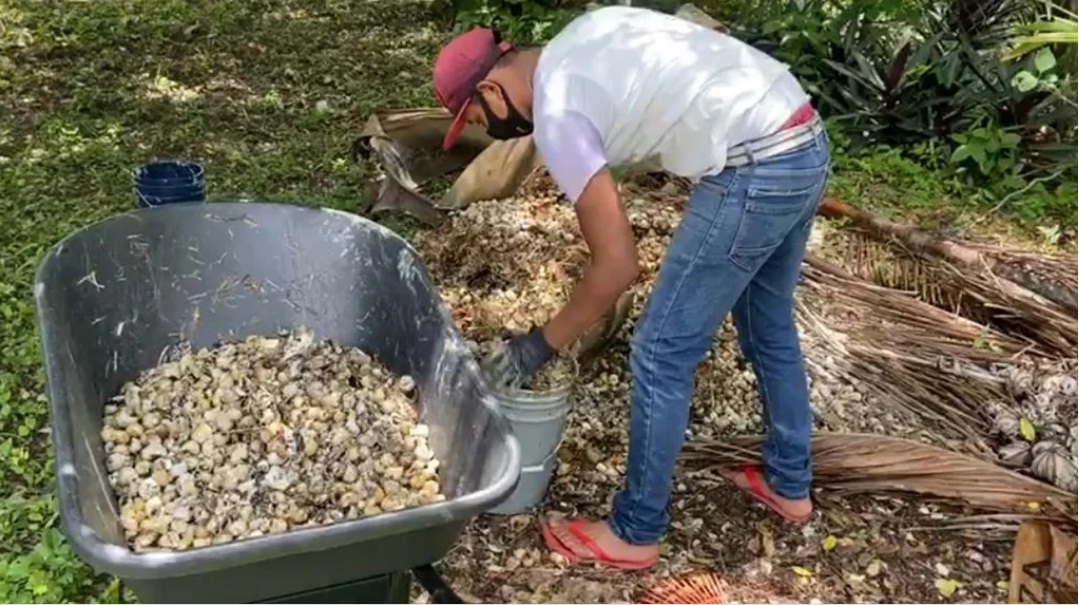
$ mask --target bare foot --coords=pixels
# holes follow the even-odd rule
[[[773,491],[764,478],[763,472],[759,466],[749,466],[722,472],[723,476],[740,488],[752,494],[761,501],[787,520],[798,523],[808,520],[813,511],[812,501],[808,498],[794,500],[785,498]]]
[[[625,542],[615,535],[605,521],[584,521],[548,520],[549,538],[554,538],[578,560],[599,562],[629,569],[646,568],[658,561],[659,545],[632,545]]]

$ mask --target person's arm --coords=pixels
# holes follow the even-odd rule
[[[573,291],[569,300],[544,328],[544,335],[554,349],[564,349],[601,319],[604,313],[614,306],[621,294],[629,288],[637,277],[639,270],[635,239],[619,195],[616,184],[608,168],[604,167],[590,180],[575,207],[582,233],[591,253],[592,261]]]
[[[570,299],[546,325],[515,336],[484,358],[481,367],[490,384],[496,388],[521,384],[551,360],[559,349],[564,349],[595,324],[637,277],[638,269],[635,241],[614,180],[608,168],[601,137],[593,122],[579,112],[548,110],[537,123],[534,140],[551,175],[575,207],[581,230],[592,254],[592,262],[575,288]]]
[[[553,178],[575,207],[582,233],[591,253],[592,261],[566,304],[542,329],[545,339],[553,349],[564,349],[595,324],[616,302],[637,277],[639,270],[635,239],[614,179],[608,167],[599,133],[590,121],[580,113],[567,112],[552,116],[546,114],[542,133],[537,132],[536,143]]]

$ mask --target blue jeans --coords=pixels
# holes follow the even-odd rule
[[[635,328],[630,357],[632,384],[630,443],[625,486],[616,496],[610,525],[615,534],[630,544],[656,544],[668,526],[673,473],[686,435],[696,368],[704,359],[727,313],[732,312],[743,354],[751,363],[757,376],[766,430],[763,454],[764,475],[770,487],[783,498],[807,498],[812,476],[810,455],[812,419],[806,375],[794,317],[794,292],[810,231],[827,182],[830,156],[827,136],[822,127],[814,140],[796,149],[705,177],[697,184],[659,272],[650,300]]]

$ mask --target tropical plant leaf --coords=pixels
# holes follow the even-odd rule
[[[971,148],[967,145],[959,145],[954,151],[950,160],[953,163],[957,164],[971,157]]]
[[[824,63],[832,68],[839,73],[848,77],[864,87],[877,92],[882,91],[882,87],[875,84],[869,76],[856,72],[846,65],[829,59],[824,59]]]
[[[1004,61],[1012,61],[1051,44],[1079,45],[1079,20],[1074,18],[1068,19],[1056,17],[1051,20],[1024,24],[1016,27],[1015,32],[1022,35],[1016,37],[1012,42],[1013,48],[1002,56]]]
[[[912,50],[909,40],[900,49],[888,70],[883,85],[886,94],[890,94],[898,88],[906,71],[908,63]]]
[[[1012,80],[1012,85],[1018,90],[1022,92],[1027,92],[1033,90],[1038,86],[1039,82],[1038,78],[1026,70],[1016,73]]]
[[[885,91],[886,89],[884,82],[881,78],[877,67],[869,61],[864,54],[860,52],[853,53],[853,58],[858,65],[864,77],[870,81],[876,90]]]
[[[1035,68],[1041,73],[1047,72],[1056,66],[1056,58],[1051,48],[1043,47],[1035,54],[1034,61]]]

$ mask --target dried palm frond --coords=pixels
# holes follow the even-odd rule
[[[838,236],[848,240],[828,245],[845,259],[854,259],[852,272],[857,276],[886,286],[914,290],[928,302],[1036,343],[1033,353],[1074,356],[1079,340],[1079,321],[1076,317],[1075,288],[1076,259],[1032,255],[993,248],[978,243],[945,239],[908,225],[892,223],[829,197],[821,207],[821,216],[852,221],[856,228],[842,230]],[[1018,266],[1038,271],[1036,278]],[[867,237],[883,245],[869,245]]]
[[[1039,345],[1032,353],[1044,351],[1049,354],[1074,358],[1079,341],[1079,323],[1074,312],[1069,312],[1037,295],[1033,295],[1027,290],[1015,285],[1012,281],[998,277],[987,268],[977,271],[963,271],[956,268],[950,275],[988,315],[991,323],[1003,331],[1029,339]]]
[[[1063,256],[1038,254],[1022,251],[1009,250],[978,243],[967,243],[968,246],[979,251],[983,257],[990,259],[993,273],[1010,280],[1031,291],[1036,292],[1073,313],[1077,312],[1077,297],[1079,297],[1079,259],[1075,256]]]
[[[636,602],[642,604],[721,604],[728,603],[727,597],[723,582],[713,573],[705,571],[699,571],[684,576],[666,579],[648,589]]]
[[[984,368],[987,363],[1004,363],[1028,347],[1026,343],[937,308],[906,293],[855,279],[836,265],[812,254],[806,257],[797,313],[804,340],[807,363],[818,371],[827,371],[859,379],[864,388],[883,402],[921,419],[935,434],[935,442],[994,461],[997,455],[991,443],[995,407],[1010,402],[1005,380]]]
[[[889,288],[910,292],[925,302],[946,311],[960,315],[981,324],[989,323],[989,315],[950,277],[951,273],[944,264],[932,259],[910,255],[891,242],[883,241],[856,227],[840,229],[829,229],[822,252],[823,256],[840,264],[854,277]]]
[[[1058,521],[1076,522],[1077,506],[1074,494],[982,460],[910,440],[877,435],[818,433],[812,439],[815,485],[846,492],[911,492],[939,497],[983,511],[1003,513],[1034,514]],[[707,471],[760,461],[761,437],[746,437],[723,442],[691,442],[686,445],[683,461],[688,470]]]
[[[941,309],[906,292],[890,286],[877,286],[849,273],[845,268],[814,254],[808,254],[803,270],[804,284],[808,290],[825,293],[828,300],[840,303],[839,308],[847,307],[852,320],[862,321],[873,334],[872,342],[876,345],[881,339],[905,352],[923,354],[929,359],[945,356],[985,362],[1006,360],[1018,353],[1030,351],[1031,343]],[[872,309],[871,319],[862,313],[862,309]]]
[[[879,241],[860,228],[833,230],[824,249],[828,257],[838,259],[855,277],[887,287],[914,292],[921,299],[941,309],[961,315],[981,324],[992,325],[1038,345],[1029,349],[1030,353],[1044,355],[1062,354],[1075,350],[1075,330],[1079,327],[1074,318],[1074,302],[1068,302],[1070,286],[1060,277],[1076,271],[1074,260],[999,252],[1010,260],[977,267],[958,265],[939,258],[911,252],[900,243]],[[1028,287],[1036,283],[1040,292],[1053,292],[1053,300],[1045,299]]]

